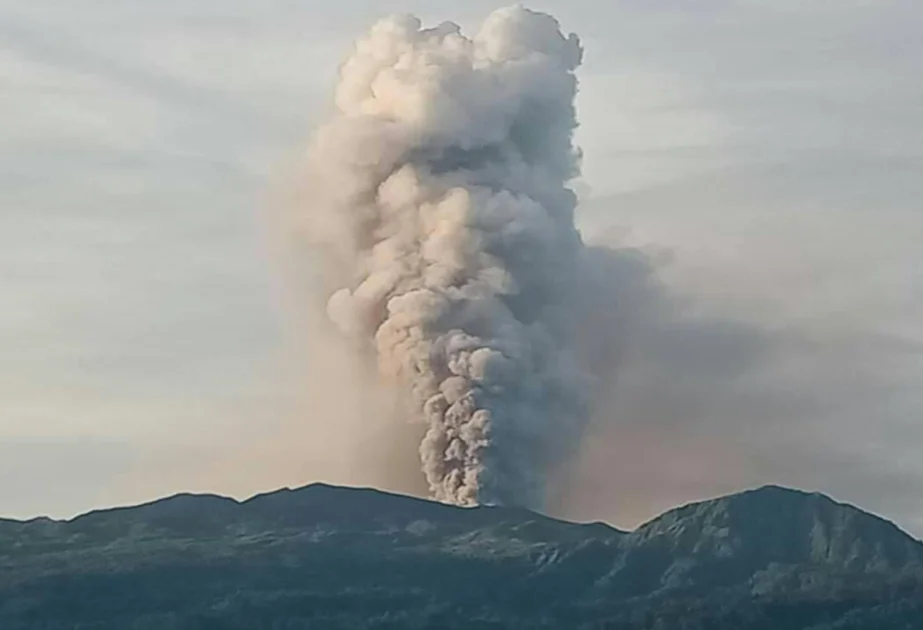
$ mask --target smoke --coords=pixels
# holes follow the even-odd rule
[[[578,444],[589,413],[591,363],[607,356],[607,342],[586,343],[594,290],[593,259],[574,226],[575,195],[567,183],[579,173],[579,153],[571,142],[576,123],[574,101],[582,50],[576,35],[564,36],[555,18],[517,6],[493,12],[471,39],[450,22],[426,30],[414,16],[391,17],[376,24],[341,68],[333,117],[315,133],[308,155],[306,231],[332,257],[328,317],[352,340],[357,353],[370,355],[382,380],[401,385],[413,419],[426,429],[418,449],[424,474],[434,498],[456,504],[510,504],[542,508],[551,478]]]

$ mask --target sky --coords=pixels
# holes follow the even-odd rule
[[[639,322],[613,376],[611,391],[553,512],[566,517],[632,526],[673,505],[771,482],[818,490],[891,518],[920,537],[923,533],[923,266],[923,82],[923,9],[914,0],[789,0],[629,1],[563,0],[530,3],[582,37],[586,51],[580,79],[577,140],[584,152],[578,220],[587,241],[611,246],[638,260],[633,303]],[[276,198],[315,126],[328,110],[338,64],[367,28],[386,13],[412,12],[433,24],[452,19],[471,31],[498,3],[484,1],[161,0],[0,0],[0,362],[0,515],[68,517],[95,507],[136,502],[179,491],[214,491],[238,496],[317,480],[376,485],[376,477],[358,459],[415,467],[355,444],[354,425],[317,391],[319,340],[292,297],[291,279],[277,253]]]

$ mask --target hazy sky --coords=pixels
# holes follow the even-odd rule
[[[923,9],[916,0],[561,1],[530,3],[553,14],[585,40],[577,137],[585,152],[580,219],[588,239],[642,251],[639,294],[647,321],[625,355],[601,426],[575,476],[575,491],[561,513],[631,525],[670,505],[771,481],[823,491],[890,517],[918,535],[923,534],[923,226]],[[304,384],[312,350],[292,340],[297,325],[274,257],[269,207],[278,182],[327,106],[338,63],[358,35],[383,13],[415,12],[430,23],[450,19],[471,30],[497,2],[261,0],[0,0],[0,515],[63,515],[188,489],[240,494],[316,480],[374,483],[350,474],[353,455],[318,425],[337,425],[336,411],[313,409]]]

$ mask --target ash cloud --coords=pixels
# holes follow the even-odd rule
[[[333,114],[312,140],[300,214],[305,234],[326,254],[327,315],[351,341],[346,352],[374,366],[375,380],[398,390],[406,405],[397,414],[411,420],[412,430],[393,430],[381,423],[364,430],[364,449],[394,453],[385,467],[420,459],[429,494],[447,502],[517,504],[573,518],[604,518],[627,526],[676,503],[771,481],[819,489],[858,501],[841,470],[863,467],[875,454],[844,442],[865,443],[874,438],[876,424],[855,416],[899,418],[911,390],[878,366],[900,362],[899,374],[907,361],[871,338],[872,356],[851,347],[862,331],[767,321],[708,309],[657,279],[662,261],[649,253],[621,246],[588,247],[574,226],[575,197],[568,184],[579,172],[580,152],[573,146],[575,74],[583,55],[577,38],[564,35],[553,18],[515,7],[494,13],[474,37],[466,38],[454,24],[425,29],[416,18],[391,18],[376,25],[343,66]],[[712,186],[655,201],[653,210],[703,205],[721,212],[757,203],[751,191],[730,203]],[[626,222],[651,209],[642,198],[625,196],[605,202]],[[337,398],[351,398],[350,385],[331,389],[324,415],[337,414]],[[373,476],[397,489],[418,491],[403,469],[400,479]],[[363,413],[376,415],[363,409],[352,433],[363,433]],[[750,282],[740,292],[758,290]]]
[[[426,426],[418,452],[431,495],[454,504],[512,504],[543,508],[549,477],[578,443],[589,412],[590,379],[580,341],[592,260],[574,225],[576,196],[567,183],[579,173],[579,153],[571,141],[576,124],[574,101],[582,49],[576,35],[565,35],[553,17],[517,6],[493,12],[470,39],[452,22],[425,29],[416,17],[391,17],[376,24],[341,68],[333,117],[317,131],[309,152],[305,226],[312,239],[330,254],[333,289],[326,308],[330,317],[355,343],[356,350],[373,354],[381,378],[402,387],[414,420]]]

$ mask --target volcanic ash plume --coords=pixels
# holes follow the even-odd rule
[[[493,12],[470,40],[451,22],[426,30],[415,17],[392,17],[376,24],[341,68],[334,118],[317,131],[309,153],[309,226],[312,237],[329,246],[337,262],[337,288],[328,301],[328,313],[341,330],[373,351],[382,377],[404,386],[417,420],[425,423],[426,433],[419,448],[424,474],[436,499],[462,505],[485,503],[542,507],[548,476],[576,441],[587,414],[574,340],[584,248],[573,221],[576,198],[566,183],[578,173],[578,152],[573,148],[575,75],[583,53],[576,35],[564,36],[553,17],[517,7]]]

